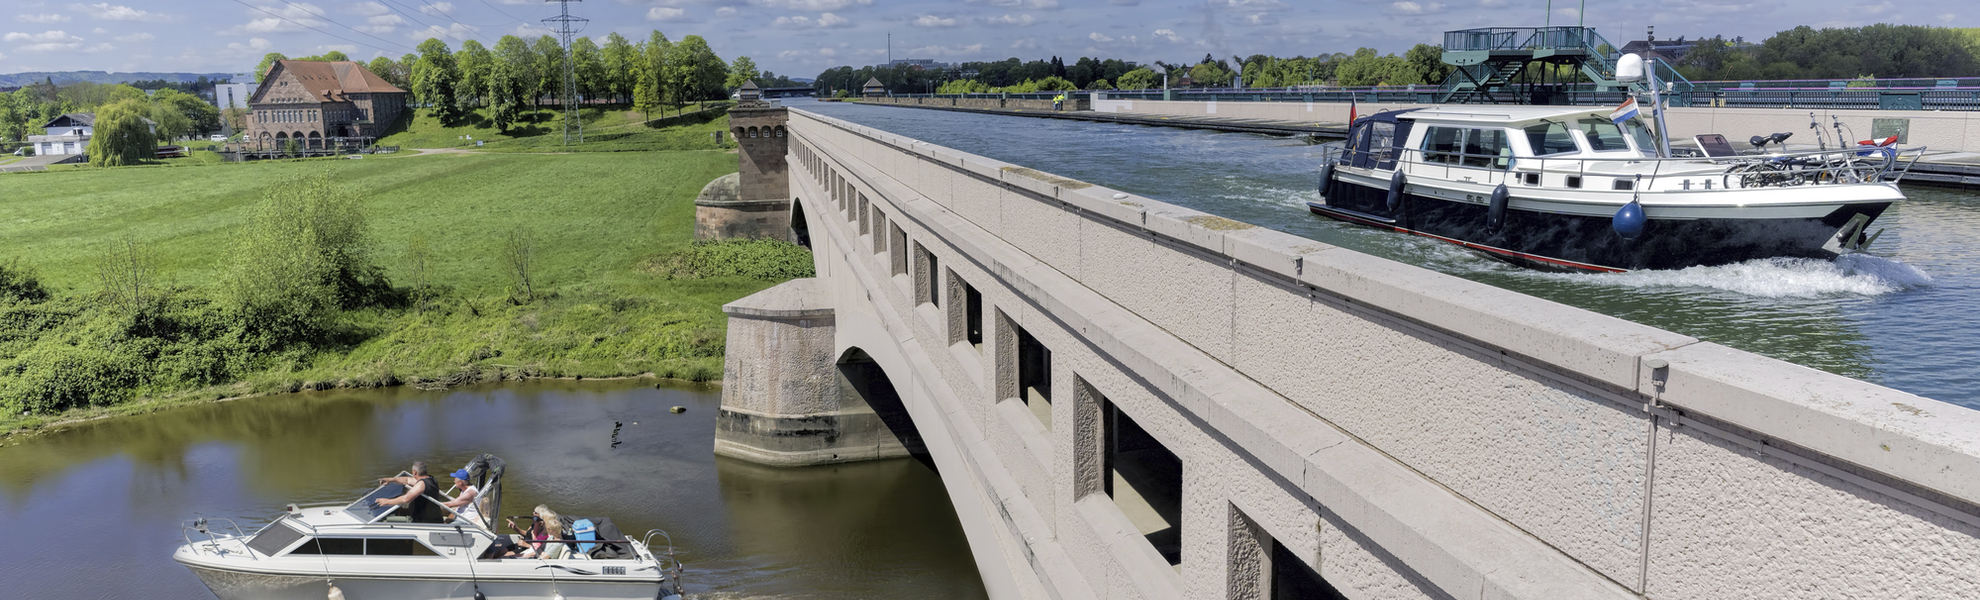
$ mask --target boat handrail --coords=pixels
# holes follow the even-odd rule
[[[1417,167],[1442,167],[1448,179],[1454,167],[1485,174],[1484,184],[1507,183],[1514,173],[1557,172],[1549,166],[1566,162],[1577,176],[1588,176],[1591,164],[1648,164],[1651,173],[1595,173],[1599,176],[1629,177],[1641,182],[1627,190],[1584,189],[1591,192],[1645,192],[1662,177],[1694,179],[1700,175],[1696,170],[1667,174],[1664,167],[1668,162],[1697,166],[1726,166],[1721,174],[1726,185],[1715,189],[1687,189],[1683,191],[1721,191],[1801,185],[1845,185],[1879,182],[1891,175],[1900,157],[1910,156],[1891,181],[1899,180],[1925,153],[1927,146],[1906,148],[1866,147],[1741,155],[1726,157],[1591,156],[1579,153],[1566,156],[1523,156],[1423,150],[1419,148],[1387,148],[1365,151],[1330,144],[1323,147],[1322,162],[1351,165],[1353,159],[1365,156],[1377,164]],[[1426,159],[1426,154],[1434,154],[1438,160]],[[1483,164],[1463,164],[1471,159]]]
[[[255,560],[259,560],[252,551],[247,551],[246,543],[247,535],[237,522],[230,518],[220,517],[210,519],[200,515],[195,520],[181,523],[182,539],[186,542],[186,546],[196,553],[203,547],[217,553],[221,551],[219,544],[223,541],[232,541],[241,545],[245,553]],[[235,536],[223,539],[215,538],[216,532],[207,525],[211,521],[224,521],[235,530]],[[196,531],[206,537],[202,542],[196,543],[190,539],[190,533]]]

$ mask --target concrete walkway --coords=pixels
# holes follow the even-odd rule
[[[79,155],[67,154],[58,155],[40,155],[26,158],[0,166],[0,172],[33,171],[46,170],[47,165],[58,164],[75,158]]]

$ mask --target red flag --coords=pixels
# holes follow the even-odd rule
[[[1350,112],[1347,125],[1352,126],[1357,117],[1357,105],[1354,97],[1351,93],[1351,101]]]

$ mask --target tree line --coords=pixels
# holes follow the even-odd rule
[[[66,113],[100,112],[108,106],[124,105],[119,112],[151,120],[155,125],[157,139],[169,140],[221,130],[221,111],[206,100],[173,87],[157,89],[150,94],[132,85],[79,82],[58,86],[49,80],[0,95],[0,139],[24,141],[27,136],[44,134],[43,125]]]
[[[1698,40],[1675,66],[1681,75],[1695,81],[1888,78],[1980,77],[1980,28],[1959,29],[1909,25],[1877,24],[1863,27],[1814,29],[1805,25],[1779,32],[1757,44],[1719,36]]]
[[[547,35],[531,40],[512,35],[502,36],[491,48],[475,40],[465,40],[457,51],[435,37],[428,39],[400,58],[377,57],[365,65],[371,72],[409,93],[412,104],[425,108],[444,123],[453,123],[479,109],[487,109],[489,118],[504,131],[520,120],[522,111],[554,103],[563,93],[563,74],[567,53],[577,93],[581,101],[627,104],[642,112],[725,97],[729,89],[740,86],[742,80],[763,76],[748,57],[738,57],[734,64],[725,63],[701,36],[689,35],[676,42],[655,30],[645,39],[635,43],[615,32],[607,36],[602,46],[586,37],[576,38],[567,52],[555,38]],[[263,58],[259,73],[264,73],[277,60],[288,60],[282,53],[271,53]],[[339,52],[298,60],[349,60]]]
[[[1135,90],[1163,87],[1166,73],[1169,87],[1232,87],[1241,72],[1244,88],[1270,88],[1315,85],[1371,86],[1439,83],[1454,68],[1441,62],[1441,47],[1421,43],[1400,56],[1362,47],[1355,52],[1283,58],[1258,53],[1247,58],[1222,59],[1206,54],[1201,60],[1170,62],[1158,60],[1146,65],[1114,58],[1081,57],[1069,64],[1059,56],[1026,62],[1014,57],[1001,61],[959,63],[940,70],[906,64],[860,67],[842,66],[826,70],[812,84],[821,95],[858,94],[868,79],[878,79],[890,93],[971,93],[1109,89]]]

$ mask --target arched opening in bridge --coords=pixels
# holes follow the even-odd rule
[[[898,443],[910,455],[934,470],[935,466],[930,458],[925,444],[907,411],[901,397],[885,371],[862,349],[855,347],[845,351],[838,360],[837,373],[842,414],[858,411],[862,408],[870,409],[887,431],[873,432],[882,443]],[[861,434],[854,431],[846,431],[841,434],[849,438]]]
[[[793,198],[790,225],[793,241],[799,245],[808,249],[811,248],[811,244],[806,215],[803,208],[802,200]]]

